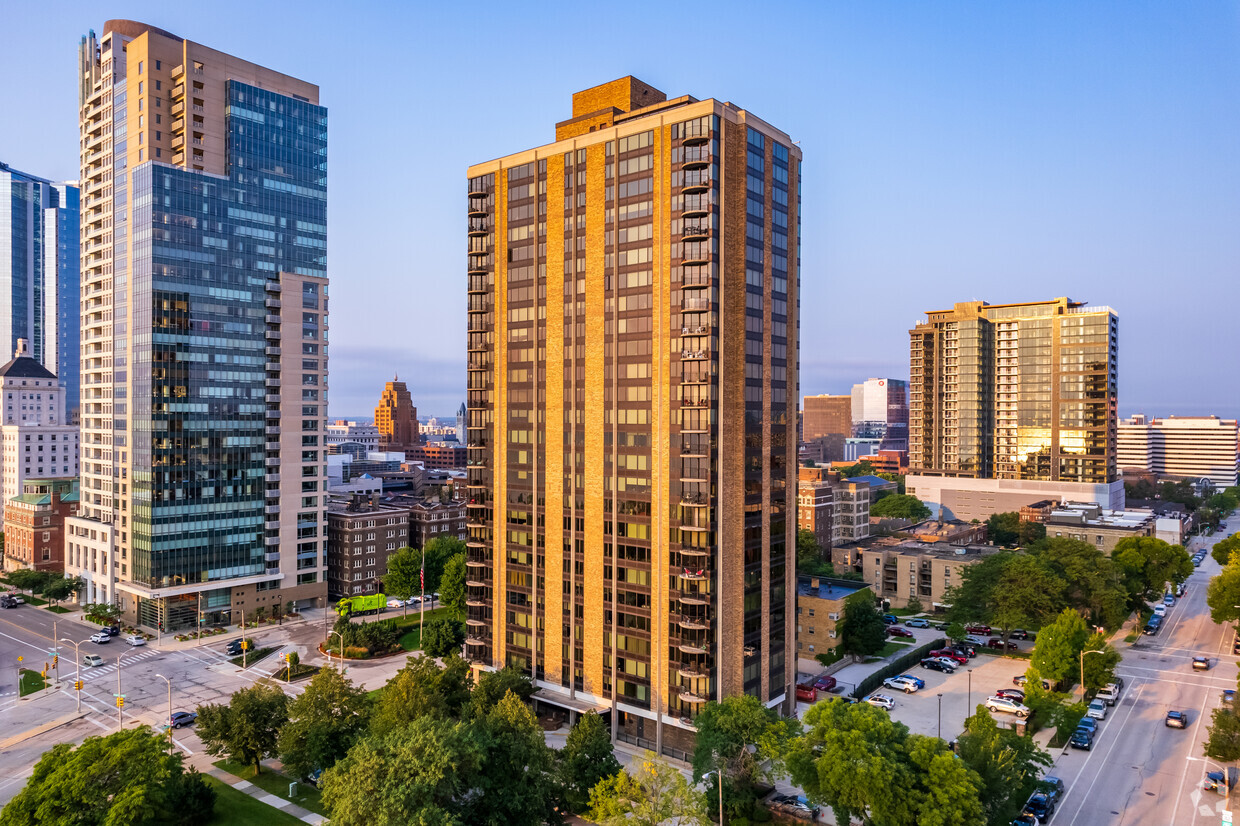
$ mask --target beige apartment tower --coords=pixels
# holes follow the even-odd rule
[[[117,603],[128,621],[171,630],[239,619],[241,611],[313,604],[326,597],[324,428],[327,402],[326,110],[318,105],[318,87],[138,22],[115,19],[81,39],[79,50],[81,152],[81,506],[66,528],[66,573],[81,574],[88,583],[82,601]]]
[[[469,168],[468,205],[468,601],[467,656],[482,669],[513,665],[535,676],[538,700],[574,712],[593,707],[608,712],[617,737],[670,754],[685,750],[693,740],[693,719],[706,701],[746,693],[788,708],[795,676],[793,633],[800,151],[786,134],[731,103],[667,95],[628,76],[574,95],[572,117],[556,126],[556,142]]]

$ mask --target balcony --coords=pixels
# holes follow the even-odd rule
[[[182,77],[185,73],[185,69],[183,63],[173,68],[171,72],[171,78],[175,81]]]
[[[711,230],[709,224],[691,223],[686,222],[682,230],[682,239],[686,242],[697,241],[701,241],[709,238]]]
[[[185,142],[184,134],[177,134],[172,137],[171,144],[172,149],[178,151],[182,150]]]
[[[265,298],[265,307],[268,309],[280,309],[282,306],[282,301],[278,298],[269,296]]]
[[[265,386],[270,389],[279,388],[281,385],[281,379],[277,377],[267,377],[265,380]]]
[[[704,193],[710,189],[711,185],[711,178],[709,173],[709,169],[695,169],[693,170],[687,170],[684,175],[683,191],[685,195]]]
[[[280,467],[280,461],[279,457],[269,457],[265,459],[265,467]]]
[[[281,396],[278,394],[270,394],[270,393],[265,396],[265,402],[268,404],[279,404],[281,401]]]
[[[281,354],[281,348],[277,346],[267,346],[265,349],[265,354],[269,357],[279,357]]]

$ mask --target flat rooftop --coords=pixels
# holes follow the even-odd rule
[[[803,596],[831,600],[843,599],[858,591],[869,587],[867,583],[860,581],[825,578],[798,577],[797,586],[797,596]],[[816,588],[812,585],[815,580],[819,583]]]

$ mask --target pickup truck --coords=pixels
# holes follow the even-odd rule
[[[1113,682],[1108,684],[1096,694],[1096,699],[1104,701],[1109,706],[1114,706],[1120,697],[1122,688]]]

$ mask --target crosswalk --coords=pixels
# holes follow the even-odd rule
[[[118,662],[114,659],[105,659],[105,665],[82,669],[81,676],[82,681],[93,681],[111,674],[115,674]],[[162,652],[153,649],[149,649],[142,652],[124,656],[121,664],[128,664],[159,656]]]

